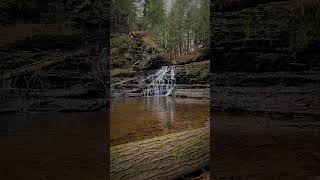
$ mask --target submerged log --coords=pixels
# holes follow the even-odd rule
[[[111,147],[110,154],[110,173],[111,179],[173,179],[195,171],[209,164],[210,156],[210,151],[209,128],[206,127],[193,130],[171,134],[146,140]]]

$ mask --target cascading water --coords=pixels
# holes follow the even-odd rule
[[[174,90],[176,82],[175,77],[175,66],[164,66],[154,74],[147,77],[146,79],[150,79],[151,81],[147,86],[147,87],[144,91],[144,96],[168,96],[172,94]]]

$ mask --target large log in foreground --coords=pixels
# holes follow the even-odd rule
[[[171,134],[146,140],[111,147],[110,154],[111,154],[110,158],[111,162],[110,171],[111,179],[137,179],[141,180],[146,179],[171,179],[179,177],[199,169],[209,164],[210,158],[210,151],[209,128],[207,127],[193,130]]]

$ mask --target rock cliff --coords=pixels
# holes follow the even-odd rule
[[[266,0],[250,1],[246,1],[225,1],[215,4],[212,13],[212,25],[213,31],[212,46],[212,50],[214,65],[213,67],[215,72],[222,72],[227,71],[232,72],[236,71],[243,72],[261,72],[284,71],[295,71],[320,70],[319,58],[320,56],[319,49],[320,40],[319,11],[316,9],[320,6],[318,1],[306,1],[292,0],[286,1],[280,0],[276,1]]]
[[[109,22],[109,1],[95,0],[82,0],[78,1],[70,0],[64,0],[58,1],[50,0],[40,1],[36,0],[24,1],[7,0],[0,3],[1,14],[0,21],[0,70],[3,78],[9,73],[16,72],[24,72],[9,79],[1,80],[1,100],[0,107],[1,111],[18,111],[87,110],[91,110],[104,105],[105,102],[108,73],[102,71],[107,71],[108,60],[106,54],[102,53],[105,48],[109,46],[108,36],[109,30],[108,26]],[[84,102],[83,97],[89,98]],[[48,63],[53,65],[48,66]]]

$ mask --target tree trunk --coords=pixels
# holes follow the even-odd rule
[[[190,30],[189,23],[189,19],[188,17],[187,24],[187,55],[190,51]]]
[[[180,42],[179,45],[179,58],[181,58],[182,54],[182,42]]]
[[[147,9],[150,2],[150,0],[145,0],[144,5],[143,9],[144,7],[143,12],[143,16],[146,17],[147,15]]]
[[[209,128],[207,127],[197,129],[183,132],[181,132],[167,135],[146,140],[111,147],[110,154],[111,154],[110,161],[110,171],[111,179],[136,179],[140,180],[147,179],[171,179],[179,177],[199,169],[209,164],[210,156]]]

